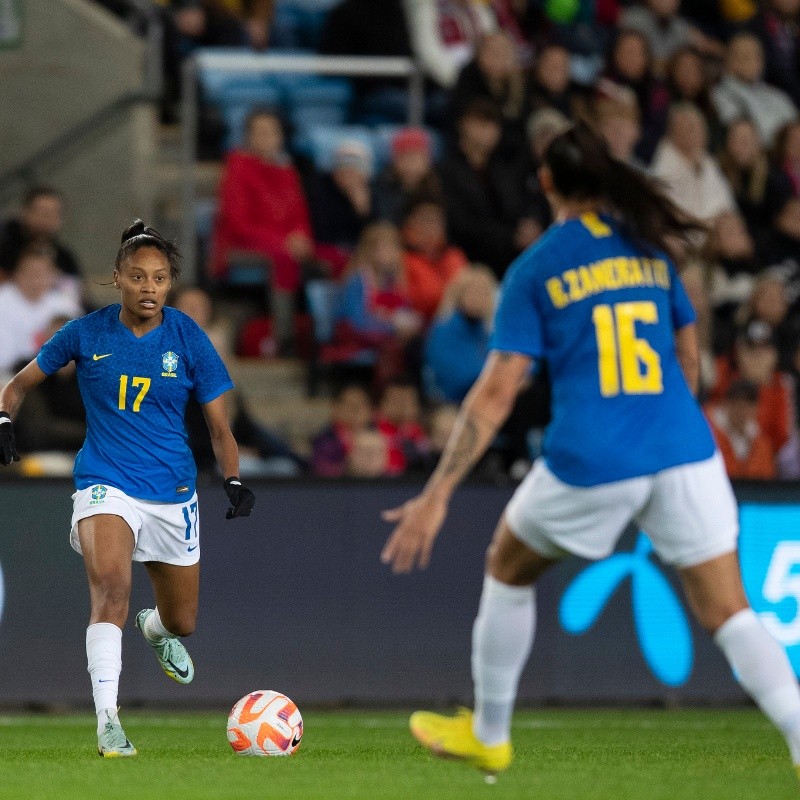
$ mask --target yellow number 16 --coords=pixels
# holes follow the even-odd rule
[[[595,327],[598,349],[598,360],[600,389],[602,397],[612,397],[620,394],[620,382],[622,393],[627,395],[648,394],[659,394],[663,392],[663,375],[659,355],[646,340],[636,336],[636,323],[654,324],[658,323],[658,310],[654,301],[620,303],[613,305],[599,305],[594,308],[592,317]]]
[[[151,378],[145,377],[133,377],[131,383],[134,388],[141,387],[133,403],[132,408],[133,412],[139,412],[141,407],[142,402],[151,385]],[[122,374],[120,378],[118,406],[121,411],[126,409],[127,388],[129,376]]]

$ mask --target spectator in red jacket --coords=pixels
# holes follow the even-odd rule
[[[212,273],[217,276],[225,276],[232,255],[239,253],[257,254],[269,262],[271,269],[271,285],[279,291],[294,292],[300,284],[301,265],[332,254],[318,249],[313,240],[308,208],[298,172],[284,152],[285,138],[281,120],[277,114],[268,110],[256,110],[249,118],[246,129],[246,148],[232,151],[227,159],[219,191],[219,208],[215,230],[212,257]]]
[[[708,416],[718,446],[723,457],[728,475],[732,478],[770,480],[776,477],[776,463],[775,452],[769,438],[762,432],[758,422],[759,404],[759,387],[750,381],[740,380],[732,384],[726,392],[724,401],[717,407],[710,409]]]
[[[402,234],[405,247],[404,258],[404,271],[408,294],[412,307],[428,321],[434,317],[448,286],[467,264],[467,259],[462,250],[449,244],[447,238],[445,209],[441,201],[422,197],[410,204],[405,215]]]
[[[377,421],[377,428],[388,444],[388,458],[387,475],[398,475],[419,464],[430,447],[426,432],[422,423],[420,398],[418,390],[412,382],[398,379],[387,384],[379,403]]]

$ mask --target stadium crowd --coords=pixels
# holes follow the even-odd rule
[[[702,401],[732,478],[796,479],[800,473],[800,0],[640,0],[343,0],[166,0],[158,5],[165,25],[166,109],[176,97],[179,61],[198,47],[239,47],[280,51],[312,48],[324,54],[413,55],[427,75],[425,128],[405,127],[407,89],[392,81],[359,78],[345,124],[324,158],[297,145],[306,133],[279,104],[252,101],[238,139],[209,102],[203,114],[205,147],[224,163],[211,235],[203,243],[202,287],[181,289],[174,302],[207,330],[224,357],[257,355],[247,331],[228,331],[215,320],[213,305],[241,263],[262,268],[268,288],[274,354],[304,358],[333,394],[330,425],[291,447],[255,421],[240,395],[233,402],[234,432],[265,474],[376,477],[430,472],[454,421],[456,407],[468,391],[485,358],[498,283],[514,257],[534,243],[553,220],[537,179],[537,166],[549,142],[577,118],[589,120],[602,135],[614,156],[658,178],[679,207],[706,223],[708,234],[672,253],[696,310],[702,345]],[[5,222],[0,231],[0,370],[7,373],[35,353],[50,330],[87,309],[76,259],[59,237],[64,202],[56,190],[39,186],[22,199],[20,215]],[[549,415],[546,370],[534,374],[511,419],[479,470],[489,476],[517,475],[541,451],[541,431]],[[53,375],[29,401],[40,409],[31,431],[19,430],[20,449],[73,450],[84,423],[72,372]],[[352,123],[388,130],[385,154],[352,132]],[[213,462],[201,424],[191,424],[189,430],[201,470]],[[127,3],[105,0],[101,3],[124,14]]]

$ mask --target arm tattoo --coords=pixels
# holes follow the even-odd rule
[[[460,430],[452,445],[443,456],[441,469],[443,475],[464,474],[468,471],[477,457],[476,446],[479,437],[476,422],[469,414],[464,420]]]

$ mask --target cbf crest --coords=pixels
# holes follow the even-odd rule
[[[162,369],[163,367],[162,377],[177,377],[176,371],[178,366],[179,356],[172,351],[168,351],[162,355]]]

